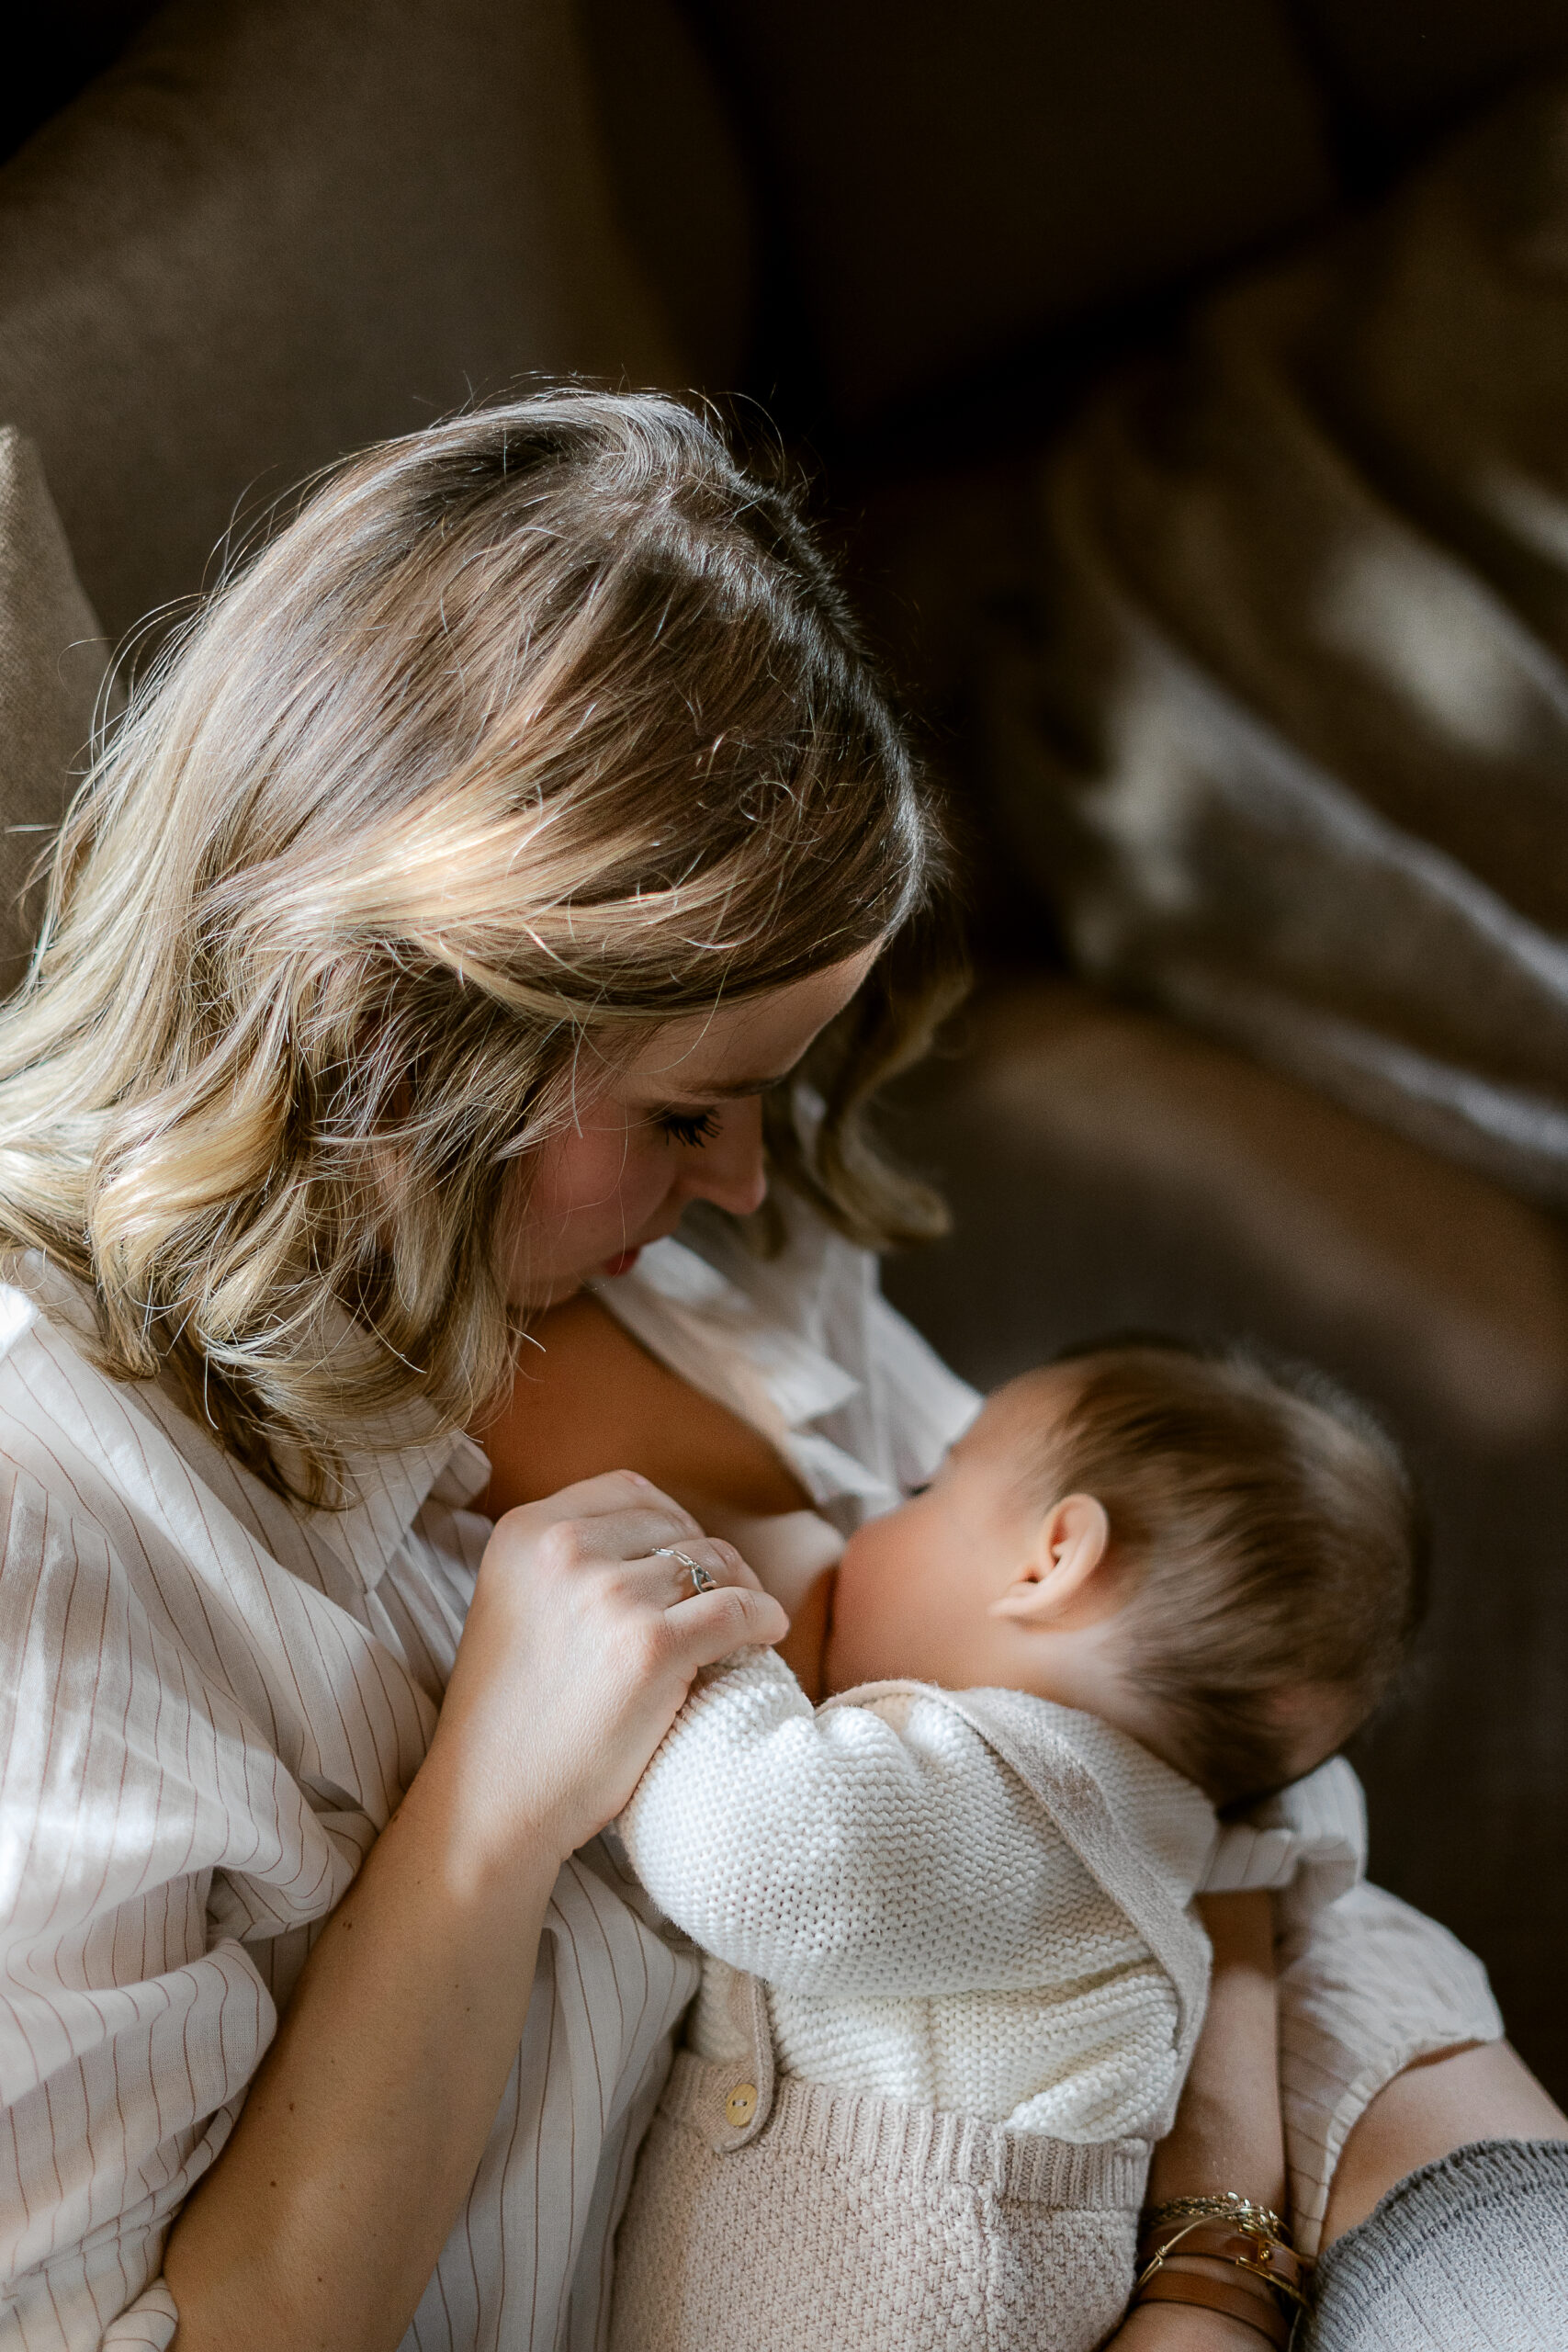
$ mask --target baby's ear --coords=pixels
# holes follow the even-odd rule
[[[1093,1606],[1096,1578],[1111,1547],[1108,1514],[1096,1497],[1076,1492],[1053,1504],[1042,1519],[1032,1548],[1006,1593],[990,1605],[988,1614],[1061,1625],[1070,1619],[1080,1623],[1110,1612]]]

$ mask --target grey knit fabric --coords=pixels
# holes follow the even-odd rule
[[[1407,2177],[1387,2195],[1365,2222],[1333,2243],[1317,2267],[1317,2311],[1301,2352],[1560,2352],[1568,2340],[1568,2140],[1478,2141]]]

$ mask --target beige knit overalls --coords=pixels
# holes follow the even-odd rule
[[[644,2144],[617,2243],[612,2352],[1094,2352],[1117,2323],[1133,2283],[1136,2231],[1153,2143],[1143,2138],[1081,2145],[875,2096],[848,2093],[778,2074],[765,1986],[755,1977],[736,1976],[735,1994],[752,2053],[743,2064],[717,2065],[681,2052]],[[989,1691],[943,1695],[1022,1781],[1100,1885],[1125,1912],[1175,1986],[1179,2014],[1177,2085],[1183,2079],[1205,2005],[1209,1951],[1201,1931],[1121,1829],[1084,1761],[1047,1729],[1031,1703]]]

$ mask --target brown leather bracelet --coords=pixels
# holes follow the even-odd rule
[[[1145,2280],[1134,2298],[1134,2308],[1142,2303],[1160,2301],[1206,2308],[1238,2320],[1261,2335],[1280,2352],[1287,2352],[1294,2323],[1260,2281],[1257,2286],[1211,2278],[1205,2274],[1163,2267]]]
[[[1198,2256],[1225,2261],[1271,2287],[1304,2309],[1306,2301],[1303,2285],[1306,2264],[1290,2246],[1239,2228],[1225,2220],[1208,2220],[1193,2222],[1168,2222],[1150,2230],[1139,2253],[1142,2266],[1163,2255]]]

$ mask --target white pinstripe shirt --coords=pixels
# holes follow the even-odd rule
[[[168,2221],[221,2147],[309,1948],[424,1756],[490,1524],[468,1508],[489,1475],[479,1449],[459,1433],[357,1459],[358,1504],[342,1515],[298,1512],[243,1470],[160,1387],[111,1383],[74,1344],[91,1319],[73,1285],[35,1264],[22,1293],[0,1291],[0,2344],[35,2352],[169,2344],[177,2315],[158,2271]],[[523,2045],[472,2188],[406,2340],[405,2352],[588,2352],[604,2343],[613,2233],[697,1967],[604,1845],[597,1842],[563,1868],[548,1917]],[[799,1216],[782,1258],[752,1260],[720,1220],[697,1212],[682,1244],[660,1243],[601,1295],[671,1367],[761,1428],[793,1464],[820,1510],[847,1527],[928,1473],[978,1403],[879,1297],[874,1261]],[[1348,1914],[1327,1961],[1298,1956],[1287,2036],[1286,2105],[1308,2195],[1369,2091],[1420,2049],[1499,2030],[1477,1965],[1428,1924],[1383,1897],[1367,1926]],[[1268,1883],[1276,1830],[1227,1845],[1224,1883]]]
[[[36,2352],[168,2342],[176,2316],[158,2268],[167,2222],[223,2143],[311,1942],[423,1758],[490,1524],[467,1508],[489,1476],[481,1451],[461,1433],[355,1461],[360,1502],[345,1514],[298,1512],[243,1469],[160,1387],[110,1382],[74,1344],[91,1319],[75,1286],[35,1261],[23,1293],[0,1289],[0,2260],[6,2340]],[[600,2339],[612,2229],[697,1970],[607,1850],[597,1844],[566,1865],[555,1891],[522,2050],[472,2190],[408,2338],[422,2352],[592,2345]],[[660,1244],[608,1300],[682,1370],[777,1438],[819,1502],[852,1520],[930,1467],[975,1403],[879,1299],[872,1262],[813,1225],[772,1265],[733,1255],[730,1277],[675,1243]]]

